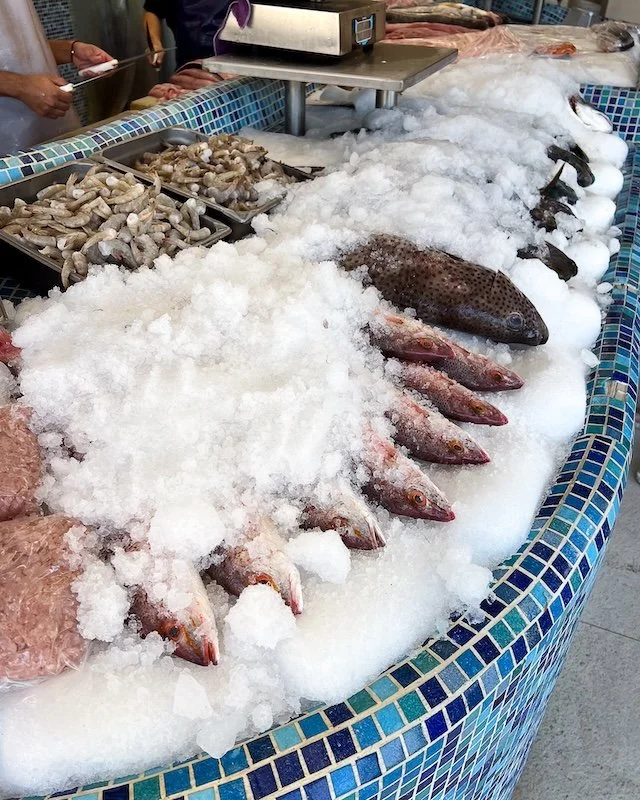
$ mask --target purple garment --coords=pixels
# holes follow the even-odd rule
[[[231,48],[230,44],[220,39],[219,35],[228,20],[229,14],[233,14],[240,28],[246,27],[250,19],[251,13],[251,7],[250,0],[233,0],[228,9],[223,21],[215,35],[213,40],[214,54],[219,55],[229,52]]]
[[[177,60],[179,64],[192,60],[203,58],[218,53],[218,33],[225,24],[229,14],[233,13],[240,27],[245,27],[249,20],[251,12],[250,0],[181,0],[174,7],[170,26],[173,30],[178,48]]]

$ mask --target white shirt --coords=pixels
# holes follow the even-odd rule
[[[58,74],[55,60],[31,0],[0,0],[0,70],[24,74]],[[0,97],[0,157],[22,150],[28,150],[36,145],[78,128],[80,124],[73,106],[64,117],[55,120],[41,117],[19,100],[7,97]]]

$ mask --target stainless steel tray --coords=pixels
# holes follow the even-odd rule
[[[0,260],[0,274],[9,274],[24,286],[38,292],[47,291],[55,286],[61,286],[61,268],[53,261],[40,253],[36,247],[5,233],[0,228],[0,252],[4,255]],[[28,203],[33,202],[38,192],[55,183],[64,183],[72,172],[84,174],[97,165],[94,161],[80,160],[63,165],[0,187],[0,206],[13,206],[15,199],[21,199]],[[207,247],[231,234],[231,228],[220,221],[205,214],[201,219],[203,227],[208,227],[212,234],[197,245]],[[180,202],[185,199],[167,187],[165,194]],[[80,279],[72,275],[71,280],[76,283]],[[145,185],[149,183],[148,177],[143,176]],[[109,165],[103,165],[106,172],[110,170]]]
[[[149,134],[144,134],[126,142],[107,148],[100,153],[92,156],[93,160],[97,160],[116,168],[130,172],[137,177],[149,180],[149,175],[135,170],[134,165],[145,152],[160,152],[168,145],[186,145],[201,141],[207,141],[210,137],[200,132],[181,128],[169,128]],[[204,196],[181,190],[167,184],[163,181],[163,187],[184,198],[196,197],[217,213],[239,223],[248,223],[252,218],[273,208],[281,202],[280,198],[273,199],[250,211],[242,212],[236,211],[219,204]],[[307,173],[301,169],[282,164],[284,171],[299,181],[311,179],[315,176],[313,172]]]

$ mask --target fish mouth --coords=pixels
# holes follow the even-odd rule
[[[532,328],[527,330],[524,335],[526,344],[534,346],[545,344],[548,340],[549,334],[546,324],[542,323],[538,328]]]
[[[431,502],[430,502],[427,508],[421,510],[414,508],[404,508],[401,510],[397,510],[393,513],[410,518],[441,522],[448,522],[455,519],[455,515],[451,507]]]
[[[203,641],[203,653],[205,662],[204,666],[211,664],[216,666],[219,662],[219,650],[218,643],[205,638]]]
[[[455,520],[455,514],[452,509],[448,509],[439,509],[440,514],[436,517],[432,517],[435,521],[448,522]]]
[[[515,373],[511,372],[510,373],[504,374],[500,386],[500,390],[516,390],[521,388],[524,386],[524,382],[522,378]]]
[[[469,412],[455,410],[455,417],[452,412],[451,417],[459,421],[481,425],[496,426],[500,426],[508,424],[508,418],[500,411],[494,407],[488,407],[475,415]]]
[[[357,538],[365,543],[365,549],[371,550],[380,548],[386,546],[386,540],[380,529],[376,523],[372,521],[365,521],[363,525],[359,528],[354,528],[354,532]]]
[[[429,510],[430,516],[427,518],[433,521],[444,522],[449,522],[455,520],[455,514],[450,506],[445,506],[432,504]]]
[[[485,464],[490,462],[491,460],[490,456],[481,448],[476,448],[478,449],[471,450],[465,455],[465,459],[463,463],[477,465]]]
[[[491,415],[485,418],[484,424],[491,426],[502,426],[508,424],[508,418],[501,412],[496,408]]]
[[[204,636],[200,642],[180,643],[175,649],[174,654],[180,658],[191,663],[204,667],[211,665],[217,665],[219,660],[219,648],[217,642]]]
[[[303,600],[302,589],[300,581],[292,578],[289,582],[289,603],[292,613],[297,616],[303,613]]]

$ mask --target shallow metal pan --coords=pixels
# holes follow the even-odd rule
[[[169,128],[149,134],[144,134],[126,142],[110,147],[91,157],[96,160],[118,169],[130,172],[137,177],[149,180],[149,175],[135,169],[133,165],[147,152],[161,152],[169,145],[187,145],[201,141],[208,141],[209,136],[200,132],[181,128]],[[250,211],[235,211],[204,196],[181,190],[162,181],[163,188],[172,191],[181,197],[187,198],[196,197],[217,213],[237,223],[247,223],[256,216],[272,209],[281,202],[281,198],[272,199]],[[285,173],[299,181],[312,179],[321,168],[312,168],[308,173],[303,169],[280,163]]]
[[[61,268],[54,261],[38,252],[36,247],[5,233],[0,228],[0,274],[12,277],[19,281],[22,286],[36,292],[46,292],[57,286],[61,286]],[[38,192],[55,183],[64,183],[73,171],[82,175],[97,165],[95,162],[83,160],[69,163],[0,187],[0,206],[13,206],[15,199],[21,199],[28,203],[34,202]],[[208,215],[201,217],[202,226],[209,228],[211,235],[197,245],[207,247],[231,234],[231,227]],[[180,202],[185,199],[167,187],[165,194]],[[72,275],[70,280],[77,283],[81,278]],[[110,171],[109,165],[104,165],[104,171]],[[149,180],[145,177],[144,183],[148,184]]]

